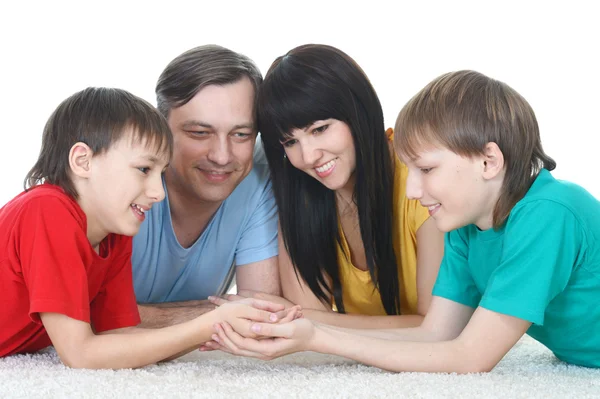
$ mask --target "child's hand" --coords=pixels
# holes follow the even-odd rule
[[[281,321],[289,321],[295,319],[299,312],[299,307],[295,307],[289,310],[284,310],[282,305],[251,298],[247,298],[242,300],[225,303],[213,311],[214,323],[226,322],[234,328],[237,333],[245,337],[258,337],[255,333],[250,330],[250,326],[255,322],[270,323],[275,323]]]
[[[258,299],[262,302],[268,302],[274,305],[277,304],[285,306],[285,309],[277,312],[275,312],[279,320],[278,323],[287,322],[302,317],[301,309],[300,305],[296,305],[282,297],[248,290],[238,292],[238,295],[228,294],[221,296],[209,296],[208,300],[212,303],[218,306],[221,306],[228,303],[235,302],[244,301],[250,298]]]
[[[211,350],[218,349],[232,354],[250,357],[254,357],[265,360],[270,360],[288,354],[300,351],[306,350],[310,343],[314,338],[316,329],[314,323],[307,319],[299,319],[288,323],[273,325],[275,324],[253,323],[251,330],[258,334],[262,335],[262,339],[247,338],[239,334],[226,322],[216,325],[217,334],[212,335],[213,341],[207,342],[200,350]]]

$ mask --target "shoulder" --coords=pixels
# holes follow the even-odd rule
[[[85,224],[85,214],[75,200],[68,195],[59,187],[48,184],[42,184],[23,192],[16,197],[4,206],[0,212],[0,219],[15,219],[24,218],[34,215],[39,215],[44,218],[63,219],[74,219],[81,225]]]
[[[567,181],[559,180],[555,179],[549,171],[543,169],[537,177],[524,198],[519,201],[512,210],[509,216],[509,220],[513,217],[518,215],[522,218],[533,217],[538,223],[541,218],[555,221],[560,216],[571,216],[580,221],[587,220],[591,218],[600,221],[600,202],[581,186]]]

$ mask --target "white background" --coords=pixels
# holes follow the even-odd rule
[[[383,103],[386,126],[393,126],[398,112],[406,101],[428,82],[442,73],[460,69],[474,69],[506,82],[522,94],[536,110],[545,149],[559,163],[555,175],[581,184],[600,198],[600,180],[596,173],[598,132],[600,52],[600,14],[592,10],[592,2],[480,1],[359,1],[300,0],[291,5],[286,1],[163,1],[159,3],[131,1],[66,2],[53,0],[45,2],[3,2],[0,8],[0,171],[0,206],[21,191],[23,178],[36,159],[39,151],[43,126],[54,108],[66,97],[88,86],[111,86],[126,89],[155,104],[154,87],[159,74],[170,60],[189,48],[208,43],[219,44],[252,57],[264,74],[274,59],[297,45],[313,42],[334,45],[346,52],[360,64],[370,78]]]

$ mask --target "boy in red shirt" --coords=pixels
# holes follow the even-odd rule
[[[71,96],[60,104],[45,126],[39,158],[25,179],[26,190],[0,209],[0,356],[31,352],[53,345],[62,361],[70,367],[97,368],[129,368],[142,366],[189,352],[210,339],[215,323],[223,321],[236,324],[250,336],[249,321],[274,321],[278,318],[293,318],[296,313],[274,314],[284,307],[257,301],[217,309],[188,322],[162,329],[148,330],[133,327],[140,322],[132,282],[131,260],[132,241],[151,206],[165,197],[160,175],[170,161],[173,139],[166,121],[149,103],[123,90],[104,88],[88,88]]]

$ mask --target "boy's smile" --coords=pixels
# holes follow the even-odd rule
[[[499,194],[496,185],[489,185],[490,181],[484,176],[486,164],[484,156],[463,157],[445,148],[430,147],[426,150],[421,151],[415,159],[405,159],[409,172],[406,192],[408,198],[419,200],[422,206],[428,208],[429,214],[436,222],[438,229],[447,232],[474,223],[478,228],[485,230],[492,227],[493,211]]]
[[[80,197],[78,201],[86,214],[88,237],[93,245],[99,243],[110,233],[132,236],[137,233],[141,224],[145,219],[145,214],[155,202],[163,200],[165,196],[162,181],[162,173],[168,164],[168,155],[157,151],[151,144],[132,139],[132,132],[130,132],[103,153],[92,156],[89,165],[89,171],[80,189]]]

